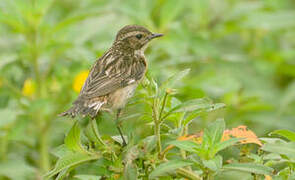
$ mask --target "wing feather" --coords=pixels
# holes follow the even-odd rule
[[[91,99],[91,98],[103,96],[115,91],[120,88],[126,87],[130,82],[133,83],[141,79],[144,75],[146,69],[146,65],[144,57],[140,58],[137,57],[123,56],[114,57],[113,55],[103,55],[95,64],[92,68],[86,80],[78,98],[77,101],[84,99]]]

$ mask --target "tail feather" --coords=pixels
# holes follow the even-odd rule
[[[91,104],[87,106],[86,106],[79,104],[74,104],[71,108],[64,112],[58,115],[61,116],[71,116],[73,118],[79,114],[81,114],[83,116],[88,116],[88,115],[92,118],[96,117],[101,107],[104,103],[102,102],[96,102]]]
[[[58,115],[61,116],[71,116],[73,119],[77,114],[78,116],[79,110],[79,108],[78,107],[74,105],[74,106],[69,109],[66,111]]]

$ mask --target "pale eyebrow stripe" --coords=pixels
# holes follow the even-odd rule
[[[143,32],[139,31],[132,31],[134,32],[130,32],[123,36],[122,39],[124,39],[133,35],[138,34]]]

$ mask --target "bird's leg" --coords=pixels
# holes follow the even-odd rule
[[[120,115],[121,111],[121,109],[119,109],[117,110],[116,119],[116,125],[121,137],[123,142],[122,145],[124,146],[128,145],[127,144],[125,140],[122,132],[121,127],[119,120]]]

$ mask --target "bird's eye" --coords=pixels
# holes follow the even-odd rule
[[[142,38],[142,34],[137,34],[136,37],[137,39],[141,39]]]

